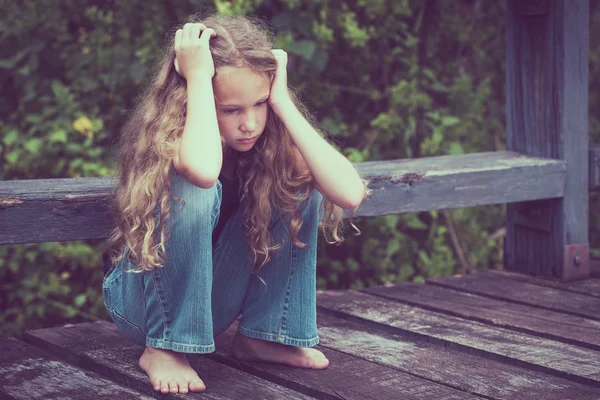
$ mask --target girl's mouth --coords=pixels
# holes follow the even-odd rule
[[[257,138],[258,137],[255,137],[251,139],[239,140],[238,141],[243,144],[250,144],[255,142]]]

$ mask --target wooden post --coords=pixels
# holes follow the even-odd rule
[[[588,64],[589,42],[589,2],[585,0],[506,0],[507,40],[506,72],[507,80],[507,149],[528,155],[564,160],[568,166],[564,198],[507,204],[507,234],[505,242],[505,269],[542,276],[552,276],[567,280],[589,276],[588,214]]]

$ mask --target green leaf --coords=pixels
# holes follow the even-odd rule
[[[393,255],[401,249],[401,244],[400,240],[396,239],[391,239],[388,243],[386,251],[387,256],[391,256]]]
[[[14,150],[5,155],[5,158],[9,164],[14,165],[15,165],[19,157],[19,152],[16,150]]]
[[[53,131],[48,137],[49,142],[59,142],[66,143],[67,141],[67,133],[65,130],[61,129],[56,129],[58,130]]]
[[[459,142],[451,142],[448,147],[448,152],[451,156],[452,155],[464,154],[465,152],[462,146]]]
[[[406,221],[406,226],[411,228],[414,229],[423,230],[428,229],[428,226],[424,223],[415,215],[411,215],[409,219],[408,217]]]
[[[78,307],[80,307],[85,303],[87,299],[87,295],[85,294],[79,294],[81,295],[77,295],[74,300],[74,304]]]
[[[3,141],[7,146],[10,146],[18,139],[19,135],[17,130],[11,130],[4,136]]]
[[[441,121],[443,126],[452,126],[457,124],[460,122],[460,118],[459,118],[455,116],[443,116]]]
[[[31,153],[34,154],[38,154],[42,143],[41,139],[37,138],[33,138],[28,140],[24,143],[24,147]]]
[[[420,260],[422,261],[425,266],[429,266],[431,264],[431,260],[430,258],[425,251],[419,251],[418,255]]]

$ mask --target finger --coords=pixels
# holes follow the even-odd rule
[[[187,44],[188,39],[190,36],[190,29],[192,28],[192,24],[188,23],[187,23],[183,26],[183,30],[182,43],[186,43]]]
[[[191,25],[189,30],[188,33],[187,39],[191,42],[197,39],[199,39],[198,38],[200,34],[200,28],[199,24],[189,24]]]
[[[213,29],[209,28],[206,28],[202,33],[200,40],[203,45],[206,44],[208,44],[210,37],[212,37],[216,36],[216,34]]]
[[[184,30],[180,29],[176,31],[174,42],[174,47],[176,54],[180,49],[183,36],[183,31]]]
[[[205,27],[207,26],[201,25],[203,26],[202,31],[203,32],[208,29],[212,32],[211,33],[210,37],[214,37],[217,36],[216,32],[211,28]]]

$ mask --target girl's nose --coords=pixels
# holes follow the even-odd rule
[[[241,129],[241,130],[251,132],[255,130],[256,128],[256,122],[254,118],[249,118],[242,124]]]

